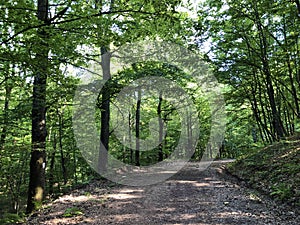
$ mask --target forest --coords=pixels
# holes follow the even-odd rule
[[[88,184],[93,179],[99,179],[111,169],[111,163],[132,168],[147,168],[152,165],[163,165],[176,160],[199,162],[203,160],[230,159],[241,157],[256,149],[282,141],[300,132],[300,0],[205,0],[201,1],[155,0],[33,0],[1,1],[0,10],[0,175],[0,219],[6,215],[27,215],[42,207],[43,203],[50,201],[77,187]]]

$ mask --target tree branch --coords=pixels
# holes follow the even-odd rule
[[[75,18],[62,21],[53,22],[49,24],[50,23],[44,24],[44,23],[37,25],[27,27],[17,32],[16,33],[0,43],[2,44],[6,44],[21,34],[28,31],[32,29],[40,28],[45,26],[62,24],[67,23],[88,19],[95,17],[99,17],[105,15],[123,13],[132,13],[150,15],[163,15],[165,14],[148,12],[143,11],[131,10],[118,10],[120,11],[116,11],[110,12],[111,11],[105,12],[101,12],[94,14],[82,17],[77,17]],[[66,9],[65,9],[58,13],[59,14],[64,14]],[[55,15],[50,21],[50,22],[53,21],[53,18],[58,18],[59,16]]]

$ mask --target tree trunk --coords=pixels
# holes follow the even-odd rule
[[[9,84],[8,79],[6,76],[5,81],[5,99],[3,113],[4,111],[3,124],[3,125],[0,138],[0,157],[1,155],[1,151],[5,144],[6,137],[7,133],[7,129],[9,120],[8,114],[10,99],[12,88]],[[14,68],[14,65],[13,66]]]
[[[107,170],[108,157],[109,145],[109,138],[110,132],[109,134],[110,111],[110,91],[108,85],[104,85],[104,86],[102,90],[102,98],[100,110],[101,110],[101,118],[100,141],[100,145],[98,159],[98,172],[101,173],[105,173]],[[103,46],[101,46],[101,65],[103,72],[103,81],[107,81],[111,79],[110,66],[111,59],[111,55],[107,47]],[[100,12],[101,12],[103,5],[104,5],[101,0],[96,0],[95,3],[95,7],[96,9],[100,8]],[[113,12],[114,1],[115,0],[110,0],[109,10]],[[99,37],[100,39],[100,34]]]
[[[131,113],[129,110],[128,119],[128,134],[129,140],[130,156],[130,163],[133,164],[133,150],[131,144],[131,140],[132,142],[131,137],[132,134],[131,129]]]
[[[267,48],[268,50],[268,44],[263,27],[260,20],[261,19],[256,5],[255,10],[256,23],[259,35],[260,40],[260,44],[261,56],[263,68],[264,75],[266,76],[266,80],[267,92],[271,109],[272,117],[272,123],[274,130],[276,134],[276,139],[281,139],[284,135],[284,131],[280,115],[277,108],[275,100],[275,93],[270,69]]]
[[[287,61],[286,61],[288,69],[288,73],[291,87],[292,95],[294,99],[295,108],[296,112],[296,115],[299,119],[300,117],[300,111],[299,100],[298,96],[294,79],[293,71],[291,63],[291,58],[290,54],[287,54]],[[283,31],[285,43],[285,46],[288,46],[287,35],[287,28],[286,21],[284,21]],[[299,1],[298,2],[299,4]]]
[[[59,143],[60,151],[61,165],[62,173],[64,181],[64,185],[68,184],[67,183],[67,171],[65,163],[65,159],[63,149],[62,139],[63,133],[63,118],[62,115],[64,114],[57,109],[57,112],[59,120]]]
[[[56,133],[54,132],[53,136],[53,140],[52,144],[53,148],[53,153],[52,151],[50,159],[49,176],[49,193],[51,196],[54,192],[53,190],[54,182],[54,167],[55,163],[56,147],[57,143],[56,138]]]
[[[102,102],[100,109],[101,111],[101,120],[100,141],[100,146],[98,162],[98,172],[102,173],[107,171],[108,154],[109,146],[109,132],[110,110],[110,92],[109,87],[106,83],[102,89],[102,98],[101,102]],[[103,79],[104,81],[108,81],[111,77],[110,70],[110,62],[111,56],[110,54],[105,47],[101,47],[101,64],[103,72]]]
[[[46,85],[48,69],[48,54],[49,50],[48,46],[45,42],[47,41],[47,32],[41,27],[38,31],[39,41],[36,47],[37,52],[36,57],[36,63],[34,68],[35,72],[33,87],[32,117],[32,144],[30,166],[30,173],[26,213],[30,213],[38,207],[42,202],[45,192],[45,178],[46,156],[46,150],[45,152],[46,143]],[[38,0],[38,19],[46,24],[48,19],[48,0]]]
[[[157,109],[158,118],[159,128],[159,138],[158,155],[158,161],[163,161],[163,129],[162,112],[161,106],[162,104],[162,92],[160,92],[159,95],[159,101]]]
[[[136,166],[140,166],[140,140],[139,142],[140,134],[140,115],[141,97],[141,90],[139,86],[138,88],[137,94],[138,100],[137,98],[136,113],[136,124],[135,128],[136,134],[136,143],[135,160],[135,164]]]

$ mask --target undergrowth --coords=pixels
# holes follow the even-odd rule
[[[244,180],[252,187],[262,191],[277,200],[285,202],[296,207],[300,207],[300,136],[298,135],[279,142],[267,147],[249,150],[247,153],[233,163],[229,164],[227,168],[229,172],[243,180]]]

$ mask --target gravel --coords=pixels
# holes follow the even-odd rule
[[[216,225],[220,224],[241,225],[251,224],[256,225],[296,225],[300,224],[299,209],[294,208],[276,202],[269,198],[258,193],[227,173],[224,166],[227,162],[222,161],[220,162],[214,162],[209,168],[204,171],[200,170],[199,163],[189,163],[179,172],[168,180],[154,185],[142,187],[135,187],[115,185],[107,181],[96,181],[85,187],[74,191],[68,195],[63,196],[55,201],[45,206],[44,209],[31,216],[25,224],[30,224],[34,225],[39,224],[49,225],[68,224],[129,224],[145,225],[162,224],[168,225],[181,224],[209,224]],[[65,212],[71,209],[76,212],[68,217]]]

